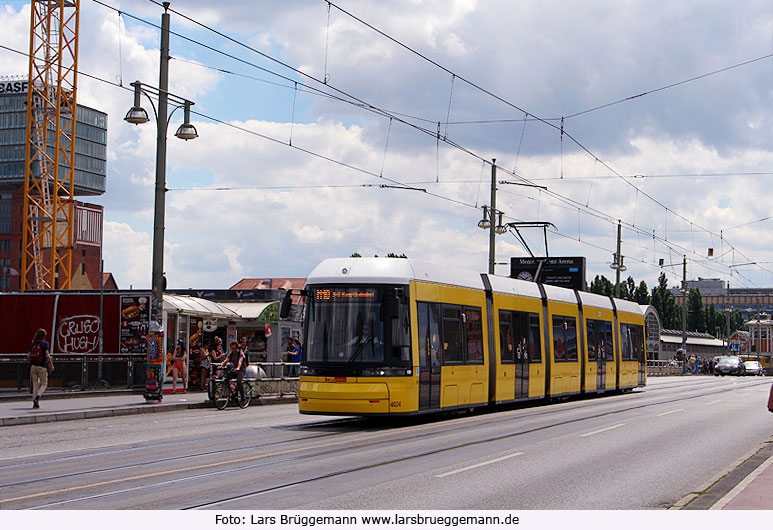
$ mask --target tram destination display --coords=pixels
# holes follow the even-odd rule
[[[585,291],[585,280],[586,258],[581,257],[526,258],[522,257],[512,257],[510,277],[523,280],[547,284],[581,291]]]

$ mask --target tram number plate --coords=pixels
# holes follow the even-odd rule
[[[401,401],[391,401],[390,403],[390,407],[393,408],[400,408],[401,406]]]
[[[343,383],[347,382],[347,378],[345,377],[326,377],[323,382],[330,383]]]

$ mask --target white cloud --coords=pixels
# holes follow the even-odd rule
[[[623,248],[629,273],[652,284],[659,271],[656,260],[681,261],[681,254],[737,246],[739,252],[718,257],[715,261],[773,261],[766,223],[730,228],[769,216],[770,194],[764,176],[688,177],[629,179],[640,191],[610,173],[605,164],[624,175],[677,175],[770,172],[771,161],[770,61],[763,61],[566,120],[564,129],[594,154],[590,155],[555,128],[537,122],[446,126],[444,121],[518,119],[524,114],[455,80],[449,113],[451,74],[433,67],[333,9],[328,30],[325,3],[276,3],[266,7],[260,18],[245,17],[246,2],[211,3],[198,0],[172,7],[321,78],[327,66],[331,84],[376,105],[430,120],[414,122],[432,132],[440,120],[443,135],[512,170],[518,152],[518,173],[571,201],[556,199],[537,189],[501,184],[497,203],[510,219],[551,221],[562,235],[549,235],[550,254],[587,255],[591,277],[608,270],[619,218],[641,231],[625,230]],[[195,110],[279,141],[275,142],[193,116],[200,139],[180,143],[171,134],[182,119],[178,111],[169,127],[166,216],[166,272],[171,287],[228,287],[244,276],[304,276],[321,259],[335,255],[405,253],[412,257],[486,269],[488,234],[476,227],[481,211],[470,206],[489,204],[489,166],[443,144],[437,152],[435,138],[392,121],[387,147],[389,120],[330,100],[255,82],[175,60],[171,61],[171,91],[196,100]],[[769,53],[772,18],[766,2],[679,2],[655,7],[649,2],[530,3],[417,1],[375,2],[347,2],[346,8],[462,75],[537,115],[557,118]],[[105,205],[106,266],[123,285],[149,285],[156,130],[152,123],[136,128],[121,121],[131,102],[131,92],[81,77],[79,102],[108,112],[108,193],[94,201]],[[80,70],[113,81],[120,74],[125,87],[136,78],[155,85],[158,73],[158,31],[125,17],[120,32],[117,15],[95,4],[82,4]],[[278,79],[174,37],[172,56],[270,80]],[[296,75],[171,14],[173,29],[227,52],[289,76]],[[18,12],[6,5],[0,9],[1,44],[26,51],[28,7]],[[379,175],[429,192],[377,187],[392,183],[280,144],[290,139],[294,146]],[[690,276],[727,276],[728,269],[692,257]],[[498,261],[526,253],[512,236],[498,236]],[[157,23],[161,11],[154,6],[122,1],[115,5]],[[0,62],[13,74],[26,72],[26,60],[0,49]],[[541,231],[524,231],[535,253],[544,251]],[[222,187],[232,191],[177,191],[188,187]],[[749,277],[748,282],[773,282],[773,274]],[[672,251],[650,237],[653,231],[672,245]],[[725,232],[723,241],[698,228]],[[296,101],[295,124],[290,123],[292,103]],[[515,180],[502,171],[501,180]]]

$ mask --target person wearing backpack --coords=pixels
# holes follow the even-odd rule
[[[36,332],[29,350],[28,357],[31,364],[30,371],[30,377],[33,387],[33,408],[38,409],[40,396],[44,393],[48,383],[48,371],[54,372],[54,367],[50,352],[50,348],[49,343],[45,340],[47,332],[41,328]]]

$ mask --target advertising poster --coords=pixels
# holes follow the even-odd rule
[[[147,334],[149,326],[150,310],[147,295],[135,296],[122,295],[120,298],[120,353],[125,354],[146,354],[148,346]]]

